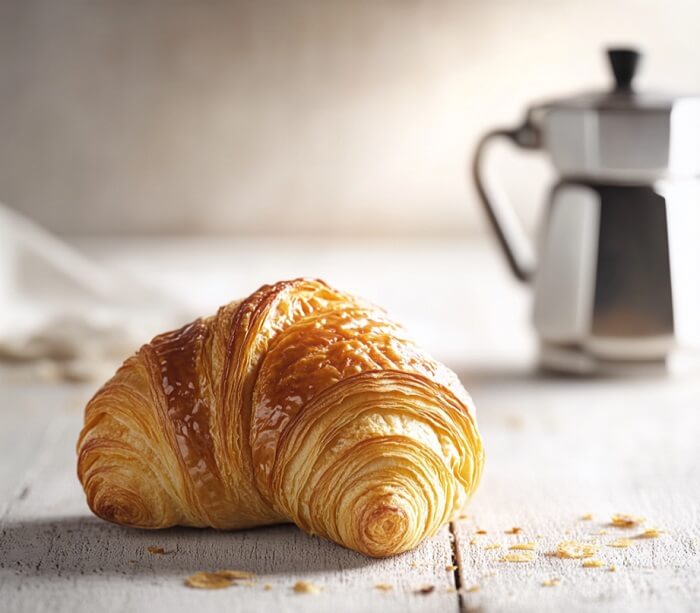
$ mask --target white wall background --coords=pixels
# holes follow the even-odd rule
[[[61,233],[271,233],[355,235],[384,234],[463,234],[484,229],[483,219],[465,179],[464,163],[479,134],[491,125],[516,122],[528,101],[577,89],[606,86],[608,80],[601,50],[607,44],[636,43],[648,53],[640,80],[643,85],[700,92],[700,3],[695,0],[503,0],[489,1],[347,0],[247,1],[1,0],[0,5],[0,199]],[[549,172],[545,161],[503,151],[495,159],[526,221],[532,225]]]

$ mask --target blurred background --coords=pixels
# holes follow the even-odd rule
[[[128,349],[154,333],[251,291],[262,283],[299,275],[318,276],[389,307],[434,354],[454,365],[533,354],[529,293],[511,279],[486,225],[465,167],[479,138],[490,126],[518,124],[530,103],[588,89],[605,90],[612,83],[603,50],[610,45],[636,45],[646,52],[638,84],[643,90],[700,91],[700,47],[697,43],[700,4],[694,0],[495,0],[490,2],[438,0],[157,1],[0,0],[0,199],[17,218],[0,222],[0,354],[32,359],[84,357],[87,338],[93,340],[97,354],[116,339],[129,338]],[[553,174],[544,155],[499,146],[492,160],[528,231],[534,233]],[[147,331],[124,335],[121,316],[111,312],[127,299],[150,308],[151,320],[132,309],[129,321],[148,322]],[[13,240],[31,254],[28,258],[7,247]],[[178,307],[166,318],[164,304]]]
[[[468,236],[485,231],[483,216],[465,179],[465,161],[486,127],[518,122],[526,105],[541,98],[608,86],[609,76],[602,50],[609,44],[636,44],[646,51],[640,86],[678,91],[700,89],[699,3],[693,0],[516,0],[474,1],[362,0],[234,1],[2,0],[0,8],[0,200],[60,234],[260,234],[358,236]],[[523,156],[506,148],[498,154],[505,187],[514,194],[526,225],[534,226],[550,171],[542,156]]]

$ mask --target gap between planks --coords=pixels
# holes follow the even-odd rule
[[[455,523],[456,522],[452,521],[449,524],[449,539],[452,555],[452,563],[454,567],[453,574],[454,581],[456,592],[457,602],[459,611],[462,612],[465,610],[465,605],[462,590],[462,584],[460,575],[461,569],[461,562],[459,550],[457,546],[457,533]]]

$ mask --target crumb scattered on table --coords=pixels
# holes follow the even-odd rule
[[[587,513],[583,515],[582,515],[580,519],[583,521],[589,521],[593,520],[593,514],[591,513]]]
[[[185,580],[185,584],[189,587],[201,589],[219,589],[233,586],[234,585],[253,585],[252,579],[256,576],[252,573],[247,571],[224,569],[213,572],[200,571],[188,576]],[[245,580],[245,583],[236,583],[240,580]]]
[[[501,563],[502,562],[521,563],[526,562],[530,562],[534,560],[535,556],[534,552],[530,551],[523,551],[521,552],[515,552],[506,554],[500,558]]]
[[[492,543],[487,545],[486,545],[482,548],[485,550],[491,550],[498,549],[502,546],[500,544],[496,543]]]
[[[513,527],[509,530],[506,530],[505,533],[507,534],[511,534],[515,535],[520,533],[521,531],[522,533],[522,528],[515,526],[517,527]]]
[[[548,579],[543,581],[542,585],[545,587],[554,587],[560,585],[561,581],[561,579],[557,578],[551,578],[553,579]]]
[[[477,531],[476,529],[476,534],[479,535],[484,535],[488,533],[487,531],[482,529],[478,529]]]
[[[473,593],[479,591],[480,587],[479,585],[475,584],[474,584],[464,589],[466,592]]]
[[[615,572],[617,571],[617,567],[614,565],[610,565],[607,570],[610,572]]]
[[[633,543],[632,539],[626,538],[620,538],[610,542],[607,544],[609,547],[620,548],[625,548],[630,547]]]
[[[589,568],[598,568],[604,566],[604,562],[598,559],[594,559],[593,558],[589,559],[583,560],[582,567]]]
[[[662,531],[656,528],[649,528],[644,531],[636,536],[636,538],[656,538],[661,537]]]
[[[509,547],[510,550],[523,550],[532,551],[536,549],[536,542],[523,542],[521,543],[517,543]]]
[[[232,580],[251,580],[255,577],[254,573],[247,571],[235,570],[227,569],[223,569],[216,572],[220,575]]]
[[[415,592],[420,594],[427,595],[431,593],[435,590],[435,586],[433,585],[424,585]]]
[[[295,583],[293,587],[293,591],[297,593],[308,594],[317,594],[321,592],[322,588],[308,581],[300,580]]]
[[[263,585],[263,589],[266,591],[269,591],[273,589],[273,588],[272,584],[268,583],[267,583]]]
[[[164,548],[160,547],[152,546],[148,546],[147,550],[150,554],[157,555],[165,555],[172,552],[167,552]]]
[[[389,591],[393,589],[393,587],[391,584],[383,583],[379,583],[374,586],[376,590],[385,591]]]
[[[632,527],[644,522],[644,518],[628,514],[623,514],[620,513],[611,515],[611,522],[612,526],[628,528],[626,527]]]
[[[449,571],[453,571],[457,570],[458,566],[453,564],[448,564],[450,565],[446,565],[445,570],[449,572]]]
[[[201,571],[188,576],[185,580],[185,584],[187,587],[200,589],[219,589],[231,587],[234,583],[234,581],[219,574],[209,572]]]
[[[557,546],[556,555],[561,558],[578,559],[594,557],[598,550],[598,546],[591,543],[576,541],[565,541],[559,543]]]

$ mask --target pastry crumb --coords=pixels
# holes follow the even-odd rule
[[[453,571],[457,570],[458,566],[453,564],[448,564],[450,565],[446,565],[445,570],[449,572],[449,571]]]
[[[473,593],[479,591],[480,587],[479,585],[475,584],[472,585],[464,589],[466,590],[465,591],[469,593]]]
[[[502,546],[500,544],[496,543],[492,543],[487,545],[486,545],[482,548],[485,550],[491,550],[498,549]]]
[[[625,548],[630,547],[633,543],[632,539],[626,538],[620,538],[610,542],[607,544],[609,547],[620,548]]]
[[[656,528],[649,528],[637,535],[636,538],[656,538],[660,537],[663,531]]]
[[[598,568],[603,566],[604,564],[601,560],[597,559],[587,559],[582,563],[582,567],[587,568]]]
[[[293,591],[297,593],[308,594],[317,594],[321,592],[322,588],[308,581],[300,580],[295,583],[293,587]]]
[[[534,560],[535,556],[534,552],[530,551],[524,551],[511,553],[506,554],[500,558],[500,562],[510,562],[515,563],[530,562]]]
[[[507,534],[511,534],[515,535],[520,533],[521,531],[522,533],[522,528],[518,527],[513,527],[509,530],[506,530],[505,533]]]
[[[199,589],[220,589],[230,587],[234,585],[234,581],[231,579],[224,576],[217,572],[212,572],[200,571],[188,576],[185,580],[185,584],[187,587]]]
[[[605,535],[609,534],[609,531],[605,529],[601,529],[596,532],[592,534],[597,535]]]
[[[470,545],[475,545],[477,544],[477,540],[474,538],[472,538],[469,542]]]
[[[152,546],[148,546],[147,550],[150,554],[157,555],[165,555],[172,552],[167,552],[164,548],[160,547]]]
[[[527,550],[531,551],[536,549],[536,543],[532,542],[523,542],[521,543],[517,543],[509,547],[510,550]]]
[[[617,567],[614,565],[610,565],[607,570],[610,572],[615,572],[617,571]]]
[[[611,523],[613,526],[626,528],[635,526],[639,524],[644,522],[644,518],[628,514],[623,514],[620,513],[611,515]]]
[[[255,585],[252,580],[256,576],[252,572],[226,569],[222,569],[214,572],[200,571],[188,576],[185,580],[185,585],[189,587],[201,589],[219,589],[233,586],[234,585]],[[236,582],[240,580],[246,580],[241,583]]]
[[[273,588],[272,584],[268,583],[267,583],[263,585],[263,589],[266,591],[269,591],[273,589]]]
[[[374,586],[376,590],[385,591],[389,591],[393,589],[393,587],[391,584],[383,583],[379,583]]]
[[[585,513],[587,514],[583,514],[580,519],[583,521],[589,521],[593,520],[593,514],[591,513]]]
[[[561,581],[561,579],[557,578],[551,578],[553,579],[548,579],[543,581],[542,585],[545,587],[554,587],[560,585]]]
[[[448,593],[454,593],[457,591],[455,587],[450,586],[448,587],[447,587],[445,591]]]
[[[487,530],[479,529],[477,531],[476,529],[476,534],[479,535],[483,535],[488,534]]]
[[[420,594],[427,595],[431,593],[435,590],[435,586],[433,585],[424,585],[415,592]]]
[[[559,543],[557,546],[556,555],[561,558],[576,559],[589,558],[594,556],[598,550],[598,546],[588,543],[577,541],[565,541]]]
[[[228,579],[235,580],[251,580],[255,577],[254,573],[247,571],[236,570],[226,569],[221,570],[215,572],[218,574]]]

